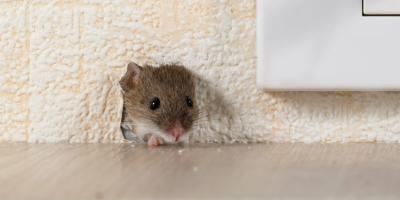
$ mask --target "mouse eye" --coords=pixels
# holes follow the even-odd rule
[[[160,106],[160,102],[159,98],[156,97],[154,98],[153,99],[150,103],[150,108],[151,110],[155,110],[159,108]]]
[[[188,96],[186,98],[186,103],[188,107],[193,107],[193,103],[192,99]]]

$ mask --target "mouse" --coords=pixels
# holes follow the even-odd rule
[[[195,83],[194,74],[184,66],[175,64],[163,64],[157,67],[150,65],[141,66],[131,61],[127,66],[127,70],[119,82],[123,93],[123,112],[121,126],[125,139],[140,142],[145,142],[149,146],[156,146],[168,144],[187,143],[189,139],[189,132],[192,128],[199,115],[199,111],[195,97]]]

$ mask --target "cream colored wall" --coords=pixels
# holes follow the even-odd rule
[[[267,93],[255,88],[256,39],[255,26],[255,0],[114,0],[38,0],[26,1],[0,0],[0,141],[54,142],[117,142],[122,140],[119,125],[122,102],[118,81],[125,69],[126,61],[132,60],[142,64],[146,63],[179,62],[187,66],[199,75],[198,86],[198,99],[202,112],[202,118],[197,124],[193,132],[192,142],[218,141],[229,142],[267,141],[288,142],[379,141],[400,142],[400,95],[394,92],[382,93]]]

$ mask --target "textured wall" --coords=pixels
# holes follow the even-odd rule
[[[214,141],[234,142],[239,141],[299,141],[306,142],[325,141],[400,141],[400,93],[267,93],[257,89],[255,85],[255,63],[256,59],[255,42],[255,0],[174,0],[36,0],[26,1],[0,0],[0,141],[56,142],[117,142],[122,140],[119,125],[122,102],[118,81],[124,72],[127,61],[131,60],[141,63],[179,62],[191,68],[200,78],[198,82],[198,99],[203,115],[193,132],[192,140],[197,142]]]

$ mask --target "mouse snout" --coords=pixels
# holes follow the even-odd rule
[[[179,141],[180,137],[185,133],[185,130],[180,121],[178,120],[179,121],[175,121],[172,125],[167,131],[167,132],[175,138],[175,142]]]

